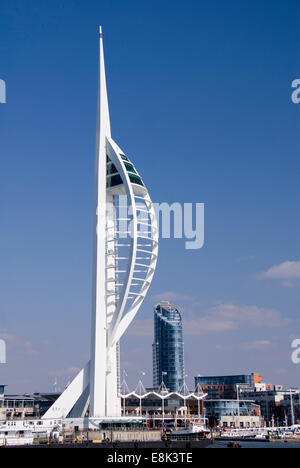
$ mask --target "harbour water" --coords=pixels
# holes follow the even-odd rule
[[[239,441],[238,443],[240,444],[241,448],[296,448],[300,449],[300,441],[298,442],[290,442],[278,441],[264,442],[258,441],[260,442],[244,441]],[[211,445],[210,445],[206,448],[227,448],[228,442],[229,441],[215,441],[215,443]]]

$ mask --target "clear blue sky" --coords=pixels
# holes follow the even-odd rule
[[[8,392],[50,391],[56,375],[61,388],[88,359],[90,330],[94,152],[95,142],[98,47],[98,24],[103,26],[108,88],[113,137],[130,156],[141,173],[154,201],[205,202],[205,245],[200,251],[186,251],[182,240],[162,240],[156,276],[136,322],[121,343],[122,361],[131,386],[137,381],[139,369],[146,371],[145,384],[151,384],[152,307],[159,298],[170,298],[182,311],[185,341],[186,370],[190,382],[193,375],[258,371],[266,381],[298,386],[300,365],[291,364],[291,340],[300,336],[299,303],[299,274],[286,271],[284,261],[299,262],[299,106],[291,102],[291,82],[299,77],[299,2],[277,0],[147,1],[13,1],[0,2],[0,77],[7,83],[7,104],[0,104],[0,333],[7,341],[7,364],[0,367],[0,383],[8,384]],[[265,279],[258,274],[279,265],[279,273],[265,275]]]

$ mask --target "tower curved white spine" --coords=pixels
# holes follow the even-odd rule
[[[95,177],[95,211],[92,320],[91,359],[43,417],[60,417],[65,416],[81,417],[88,411],[90,417],[117,417],[121,415],[121,409],[119,393],[119,341],[138,311],[150,286],[155,270],[158,252],[158,226],[152,201],[141,177],[132,163],[111,136],[103,51],[102,32],[100,26],[98,108]]]

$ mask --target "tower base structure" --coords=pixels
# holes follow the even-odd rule
[[[44,419],[52,418],[83,418],[90,415],[90,381],[91,377],[90,372],[90,360],[85,367],[79,372],[75,378],[43,416]],[[110,405],[107,412],[103,411],[103,414],[92,414],[92,418],[100,419],[115,418],[119,419],[121,416],[121,399],[118,395],[117,390],[118,390],[116,385],[115,394],[112,394],[110,400]]]

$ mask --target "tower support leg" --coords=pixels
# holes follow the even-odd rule
[[[108,370],[106,378],[106,407],[108,416],[117,417],[121,417],[121,403],[120,398],[118,395],[118,390],[119,374],[118,370],[119,366],[118,357],[118,344],[114,344],[111,348],[108,353]]]

